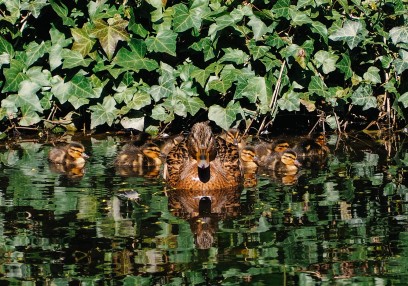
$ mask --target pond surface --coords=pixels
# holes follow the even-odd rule
[[[80,139],[90,156],[83,177],[58,173],[50,168],[46,158],[51,145],[29,142],[0,147],[0,285],[357,285],[406,285],[408,278],[408,189],[407,185],[408,155],[406,138],[400,134],[381,140],[374,135],[360,134],[339,137],[335,135],[328,136],[331,155],[323,162],[314,161],[303,167],[296,178],[285,180],[265,174],[258,175],[256,186],[214,194],[217,200],[216,212],[203,215],[191,211],[189,206],[195,203],[195,197],[165,189],[163,179],[154,172],[134,174],[114,168],[113,162],[123,143],[123,138],[112,137]]]

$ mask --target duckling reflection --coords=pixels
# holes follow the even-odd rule
[[[258,184],[257,183],[258,158],[256,157],[255,148],[250,146],[246,146],[241,150],[240,155],[240,159],[241,165],[243,169],[244,183],[244,187],[254,187]]]
[[[50,170],[54,172],[67,175],[67,177],[72,178],[81,178],[84,174],[84,168],[86,161],[84,160],[90,157],[85,153],[85,147],[80,143],[76,142],[72,142],[64,146],[59,147],[55,147],[51,149],[48,155],[48,159],[50,163]]]
[[[209,190],[204,192],[198,191],[191,191],[175,189],[167,190],[166,193],[168,197],[169,207],[173,215],[186,219],[190,224],[190,228],[194,235],[196,246],[199,249],[207,249],[213,246],[216,242],[215,234],[218,229],[218,224],[220,220],[238,215],[240,208],[239,197],[240,199],[241,188],[231,188],[229,189],[218,189],[214,191]]]
[[[301,161],[304,166],[316,168],[315,167],[321,168],[326,164],[327,158],[330,153],[330,149],[326,144],[326,139],[324,134],[319,133],[313,135],[309,138],[297,143],[293,149],[298,155],[299,160]]]

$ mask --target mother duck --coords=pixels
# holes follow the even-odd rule
[[[187,138],[171,150],[166,159],[164,170],[164,177],[170,187],[178,189],[200,191],[206,191],[220,189],[234,188],[242,185],[242,173],[239,160],[239,151],[237,146],[226,141],[219,137],[214,137],[211,129],[207,122],[201,122],[193,125],[190,133]]]

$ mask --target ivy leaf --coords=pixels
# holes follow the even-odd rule
[[[201,109],[206,107],[204,103],[199,97],[193,96],[185,96],[181,101],[184,105],[186,108],[187,112],[191,114],[193,116]]]
[[[254,41],[251,41],[248,46],[249,51],[255,61],[256,60],[261,58],[271,49],[267,46],[257,46]]]
[[[55,1],[50,1],[51,6],[58,16],[63,20],[63,24],[66,26],[71,26],[71,27],[76,25],[74,20],[69,17],[68,16],[68,9],[62,2],[61,5],[56,4]]]
[[[275,15],[278,18],[283,17],[281,18],[289,19],[290,16],[289,11],[290,4],[290,0],[278,0],[274,6],[273,5],[272,11]]]
[[[377,107],[377,99],[373,96],[372,95],[372,90],[371,85],[363,84],[358,87],[353,93],[350,98],[352,99],[353,104],[363,106],[363,110],[366,110],[370,108],[374,108]]]
[[[323,39],[327,46],[328,40],[328,31],[326,25],[322,24],[322,23],[317,21],[313,21],[310,26],[312,32],[319,34]]]
[[[12,45],[1,36],[0,37],[0,54],[5,53],[6,53],[11,56],[14,56],[14,50]]]
[[[116,49],[116,47],[119,41],[129,41],[129,35],[125,29],[128,25],[128,21],[122,19],[119,15],[115,15],[116,17],[108,19],[107,23],[103,19],[98,19],[94,21],[95,27],[91,33],[92,36],[98,38],[99,41],[109,60],[111,60]]]
[[[367,81],[373,84],[381,83],[381,78],[379,74],[380,70],[376,67],[372,67],[374,66],[368,68],[367,72],[364,73],[363,78]]]
[[[22,117],[20,118],[19,125],[24,126],[31,126],[36,124],[40,122],[41,120],[40,116],[35,112],[31,110],[26,110],[28,111],[22,111]]]
[[[300,101],[299,94],[292,90],[290,91],[285,93],[277,102],[278,105],[281,110],[295,111],[299,111],[300,109]]]
[[[38,18],[38,17],[40,14],[42,8],[50,4],[45,0],[37,0],[35,1],[25,2],[21,2],[21,10],[23,10],[30,11],[34,17],[34,18]]]
[[[342,54],[342,58],[336,65],[336,66],[339,70],[345,74],[345,78],[346,80],[352,77],[353,73],[351,69],[351,62],[350,58],[348,54]]]
[[[70,97],[71,93],[71,86],[70,82],[66,83],[64,81],[61,77],[57,75],[52,78],[52,86],[51,91],[59,101],[62,104],[66,102]]]
[[[201,15],[199,14],[197,9],[193,9],[189,10],[187,6],[183,4],[180,3],[173,6],[173,27],[175,32],[183,32],[193,27],[197,29],[201,26]]]
[[[42,42],[39,44],[35,42],[30,42],[27,47],[25,51],[26,53],[26,60],[25,62],[27,66],[28,67],[35,63],[36,61],[44,55],[47,49],[47,48],[44,42]]]
[[[408,92],[405,92],[405,93],[401,95],[398,99],[398,101],[402,103],[405,109],[406,108],[408,107]]]
[[[232,81],[228,80],[229,79],[222,80],[217,78],[213,79],[210,78],[207,85],[208,90],[215,90],[222,94],[225,94],[232,85]]]
[[[327,87],[323,80],[318,76],[313,76],[311,79],[311,80],[308,87],[309,92],[314,93],[324,98],[329,97],[330,95],[328,91]]]
[[[261,39],[263,35],[264,35],[267,33],[268,29],[266,25],[260,19],[255,16],[253,16],[249,17],[250,21],[248,23],[248,24],[252,29],[254,37],[254,40],[257,41]]]
[[[66,39],[64,34],[60,32],[55,28],[53,26],[50,31],[51,41],[51,45],[49,53],[49,62],[51,70],[52,71],[62,64],[62,58],[61,53],[63,48],[67,46],[71,43],[71,39]]]
[[[113,60],[113,64],[114,63],[128,70],[132,70],[137,72],[143,69],[148,71],[152,71],[158,68],[158,65],[156,61],[151,59],[145,58],[146,50],[146,45],[141,41],[135,41],[134,45],[131,46],[132,50],[130,51],[124,47],[119,50],[116,56]]]
[[[342,28],[339,29],[331,35],[329,37],[331,40],[336,41],[345,41],[351,49],[355,48],[364,38],[362,34],[363,27],[361,23],[357,21],[347,20],[344,24]]]
[[[227,106],[228,107],[224,108],[218,105],[212,105],[209,109],[208,114],[208,118],[213,121],[219,126],[225,130],[228,130],[234,122],[236,118],[237,114],[241,113],[241,108],[239,102],[230,101]]]
[[[176,56],[176,44],[177,34],[170,30],[165,30],[163,31],[159,31],[156,36],[157,37],[153,37],[147,38],[145,42],[149,51],[151,51],[161,53],[163,52],[169,54],[173,56]]]
[[[202,87],[204,87],[208,79],[212,72],[206,69],[197,69],[192,72],[191,77],[197,81],[201,86]]]
[[[81,74],[77,73],[71,80],[70,83],[71,83],[72,93],[85,98],[98,98],[98,95],[93,91],[90,79]]]
[[[317,67],[323,66],[322,67],[323,71],[326,75],[327,74],[337,69],[335,65],[339,57],[333,53],[322,50],[319,50],[315,55],[315,59],[317,63]]]
[[[87,67],[91,63],[92,59],[84,59],[80,52],[66,49],[62,49],[61,55],[63,60],[63,68],[68,69],[70,69],[75,68],[80,66]]]
[[[155,105],[153,109],[152,110],[151,118],[165,123],[168,123],[174,120],[174,113],[166,111],[166,110],[160,103],[159,105]]]
[[[313,22],[305,13],[304,11],[301,11],[290,8],[289,13],[290,11],[291,24],[292,22],[293,26],[301,26],[305,24],[309,24]]]
[[[128,103],[128,107],[135,110],[139,110],[148,105],[151,104],[151,98],[149,93],[141,91],[137,91],[133,96],[131,101]]]
[[[248,61],[249,60],[249,56],[243,51],[239,49],[226,48],[222,50],[226,53],[224,55],[219,61],[220,63],[227,62],[232,62],[238,64],[242,64]]]
[[[400,58],[395,59],[393,63],[395,67],[397,74],[403,74],[401,73],[408,69],[408,52],[402,49],[399,51],[400,57]]]
[[[92,129],[99,125],[105,124],[106,122],[110,127],[115,119],[116,119],[117,115],[116,102],[112,96],[105,96],[102,104],[98,103],[96,104],[98,105],[91,106],[88,108],[92,111],[91,116],[91,129]]]
[[[95,43],[95,41],[91,36],[91,30],[89,26],[89,24],[84,24],[82,28],[73,28],[71,29],[71,33],[74,39],[74,44],[73,42],[72,49],[73,51],[77,51],[84,57],[85,57],[89,54],[93,47]]]
[[[399,43],[408,43],[408,27],[406,26],[399,26],[401,27],[396,27],[392,28],[389,32],[389,35],[392,41],[395,45]]]
[[[13,59],[12,59],[10,63],[10,68],[4,68],[3,71],[5,79],[5,83],[2,92],[16,92],[18,89],[21,82],[28,79],[28,76],[22,71],[25,69],[25,65],[23,62]]]

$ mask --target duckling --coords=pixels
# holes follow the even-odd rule
[[[301,142],[294,147],[294,149],[301,157],[314,156],[325,156],[329,154],[330,150],[326,144],[326,139],[324,135],[322,134],[314,134],[311,139],[307,139]]]
[[[297,159],[297,153],[292,150],[287,150],[280,154],[279,153],[269,156],[265,162],[265,168],[281,173],[285,174],[289,174],[296,173],[301,165]]]
[[[85,147],[80,143],[76,142],[72,142],[67,145],[62,147],[56,147],[51,149],[48,155],[48,159],[51,163],[56,164],[60,164],[66,167],[84,168],[85,163],[85,159],[90,158],[85,152]]]
[[[251,146],[246,146],[241,150],[240,155],[240,161],[243,168],[244,183],[244,187],[253,187],[257,185],[257,177],[258,161],[255,152],[255,148]]]
[[[237,128],[231,128],[227,131],[225,131],[220,134],[219,137],[225,140],[227,143],[232,144],[238,146],[238,149],[241,150],[243,149],[245,145],[245,141],[244,141],[242,136],[240,132]]]
[[[270,158],[272,155],[276,154],[280,155],[281,154],[290,147],[289,143],[285,140],[284,139],[280,139],[273,142],[267,142],[263,141],[255,146],[255,151],[259,166],[265,166],[269,164]]]
[[[228,144],[225,140],[214,136],[208,122],[200,122],[193,125],[190,133],[185,140],[172,149],[166,158],[163,175],[170,187],[183,190],[197,189],[204,191],[212,189],[219,189],[237,187],[242,183],[242,171],[240,166],[238,146],[232,144]]]
[[[158,144],[160,149],[163,156],[167,156],[172,149],[176,146],[182,141],[184,140],[184,136],[182,135],[174,135],[176,136],[171,136],[159,139],[157,143]]]
[[[162,160],[160,158],[162,154],[161,153],[159,148],[156,144],[152,143],[147,143],[142,146],[138,147],[133,144],[126,144],[118,155],[115,161],[115,166],[130,166],[134,167],[149,166],[159,166],[162,164]]]

